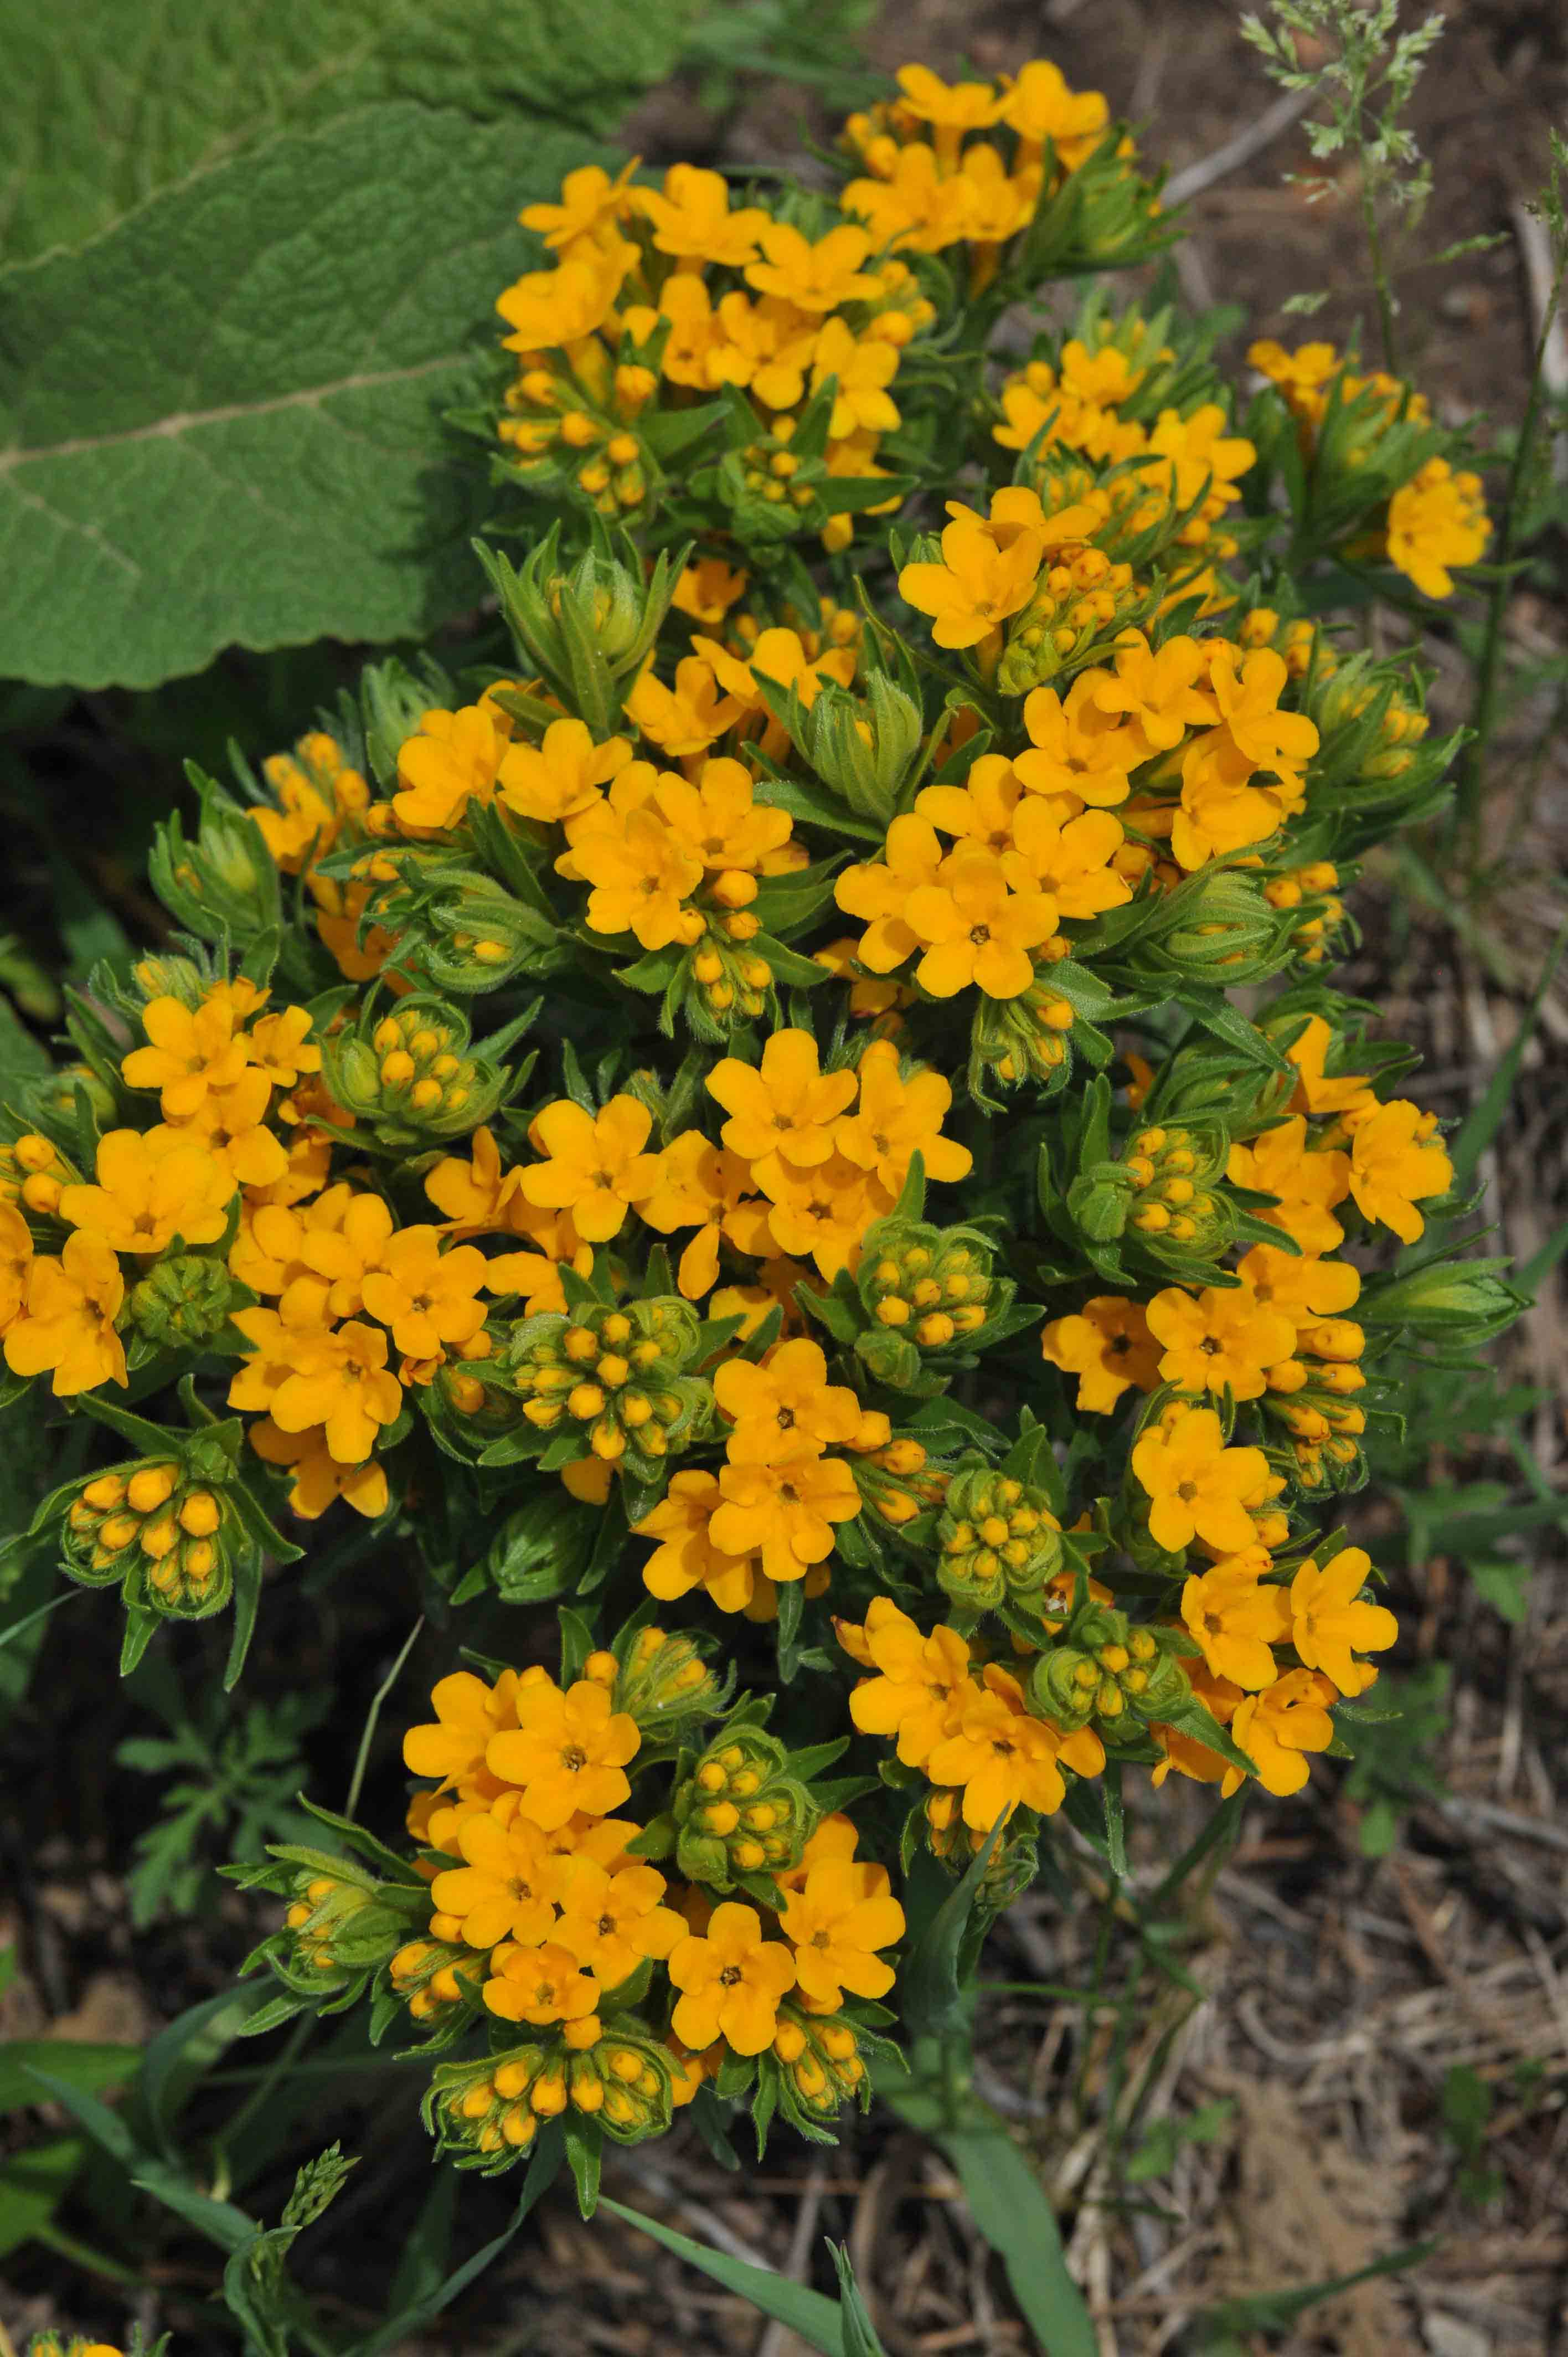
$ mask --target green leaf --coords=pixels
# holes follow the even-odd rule
[[[1530,1566],[1500,1557],[1471,1559],[1465,1566],[1477,1592],[1506,1620],[1515,1626],[1522,1625],[1529,1617]]]
[[[86,2157],[88,2148],[82,2137],[70,2136],[53,2139],[14,2155],[0,2165],[0,2259],[4,2259],[48,2224]]]
[[[468,0],[289,0],[289,5],[235,12],[224,0],[174,0],[159,8],[125,10],[117,0],[83,0],[70,9],[40,9],[27,0],[2,0],[0,18],[11,95],[0,134],[0,242],[15,261],[99,234],[160,189],[285,130],[311,127],[377,101],[404,98],[494,118],[513,110],[580,132],[609,127],[637,91],[670,71],[696,11],[691,0],[648,10],[634,0],[499,0],[480,10]]]
[[[917,2035],[938,2037],[950,2033],[964,2023],[966,2002],[961,1973],[962,1952],[983,1877],[1007,1820],[1000,1815],[962,1878],[914,1933],[905,1956],[900,1980],[903,2018]]]
[[[1372,2278],[1405,2271],[1421,2264],[1439,2246],[1434,2240],[1400,2248],[1356,2271],[1298,2287],[1240,2297],[1206,2311],[1199,2321],[1206,2337],[1205,2347],[1218,2332],[1283,2331],[1308,2309]]]
[[[1054,2357],[1098,2357],[1098,2338],[1080,2293],[1067,2271],[1059,2231],[1036,2170],[1015,2143],[1004,2122],[970,2091],[950,2089],[933,2068],[911,2077],[878,2076],[877,2094],[909,2125],[936,2143],[961,2179],[975,2225],[1004,2263],[1014,2292],[1040,2348]]]
[[[48,2070],[92,2095],[122,2084],[135,2073],[144,2050],[134,2045],[27,2039],[0,2044],[0,2111],[9,2112],[33,2105],[42,2100],[31,2073],[36,2070]]]
[[[598,2207],[644,2232],[733,2293],[738,2294],[770,2318],[783,2324],[824,2357],[846,2357],[843,2311],[838,2302],[788,2278],[708,2247],[668,2226],[603,2196]]]
[[[363,2340],[349,2344],[344,2357],[377,2357],[402,2345],[449,2305],[499,2256],[558,2174],[564,2157],[564,2140],[553,2122],[537,2142],[528,2167],[517,2209],[501,2232],[411,2307],[392,2313]]]
[[[0,273],[0,523],[9,555],[0,590],[0,673],[35,681],[144,686],[202,667],[227,643],[266,649],[331,636],[374,640],[424,632],[479,594],[469,541],[489,503],[483,469],[441,422],[470,379],[475,347],[494,346],[496,295],[529,261],[516,210],[589,157],[579,138],[525,121],[477,126],[461,116],[400,103],[370,108],[325,133],[283,138],[159,197],[86,249]],[[89,354],[116,354],[107,373]]]

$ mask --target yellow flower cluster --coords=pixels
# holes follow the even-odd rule
[[[542,2034],[546,2043],[462,2083],[451,2105],[484,2153],[526,2150],[543,2121],[572,2107],[621,2134],[645,2128],[690,2099],[728,2054],[808,2067],[800,2093],[813,2094],[802,2019],[838,2015],[847,1995],[878,1998],[894,1984],[883,1952],[902,1938],[906,1923],[883,1867],[855,1860],[856,1829],[843,1815],[826,1815],[772,1878],[778,1932],[769,1936],[755,1906],[714,1899],[696,1879],[670,1880],[649,1861],[643,1824],[618,1813],[629,1800],[643,1738],[637,1719],[616,1705],[620,1663],[607,1652],[589,1655],[582,1676],[564,1689],[542,1669],[503,1674],[492,1687],[467,1672],[443,1678],[432,1693],[436,1720],[407,1730],[403,1755],[414,1775],[440,1780],[416,1795],[409,1817],[430,1883],[429,1935],[405,1943],[390,1960],[391,1978],[416,2021],[430,2025],[476,1999],[496,2022]],[[764,1785],[760,1770],[736,1772],[743,1752],[722,1748],[694,1779],[697,1796],[723,1790],[730,1821]],[[865,2076],[848,2025],[829,2050],[847,2088]],[[633,1675],[668,1643],[661,1631],[644,1629],[629,1659]],[[627,2017],[628,2004],[668,2016],[650,2063],[647,2024]],[[649,1990],[652,1967],[662,1967],[662,1998]],[[747,1813],[761,1824],[771,1812],[753,1802]]]

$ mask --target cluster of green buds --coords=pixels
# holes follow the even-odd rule
[[[670,2053],[648,2036],[639,2021],[607,2031],[591,2017],[587,2043],[574,2038],[575,2023],[560,2035],[504,2050],[482,2060],[437,2064],[423,2104],[424,2119],[440,2152],[453,2154],[457,2167],[498,2174],[528,2154],[542,2126],[573,2110],[618,2142],[631,2144],[667,2131],[672,2117],[672,2072]]]
[[[1262,981],[1286,967],[1297,951],[1300,917],[1273,899],[1257,875],[1239,867],[1208,867],[1158,899],[1149,923],[1139,936],[1130,960],[1133,971],[1153,982],[1218,983],[1227,988]]]
[[[972,1031],[972,1074],[983,1073],[1009,1089],[1028,1082],[1053,1091],[1064,1084],[1071,1070],[1074,1034],[1097,1062],[1109,1060],[1110,1045],[1053,983],[1049,962],[1022,994],[1011,1000],[983,1000],[974,1012]]]
[[[1440,782],[1456,748],[1455,738],[1431,739],[1429,716],[1420,709],[1408,673],[1395,659],[1380,661],[1363,652],[1330,667],[1316,660],[1299,697],[1301,707],[1320,729],[1320,748],[1313,762],[1313,813],[1340,815],[1352,822],[1369,813],[1380,813],[1380,832],[1385,832],[1390,810],[1419,805]]]
[[[1092,543],[1069,542],[1051,553],[1027,604],[1011,620],[996,674],[996,687],[1004,694],[1020,695],[1055,677],[1063,668],[1090,662],[1100,649],[1113,643],[1119,631],[1139,619],[1149,603],[1148,590],[1134,578],[1130,564],[1115,561]]]
[[[648,1626],[623,1631],[612,1648],[589,1654],[581,1675],[607,1688],[614,1711],[632,1717],[645,1743],[717,1716],[724,1707],[734,1675],[733,1667],[723,1682],[715,1679],[703,1652],[712,1651],[714,1642]]]
[[[931,1467],[925,1444],[911,1437],[899,1435],[880,1449],[856,1457],[854,1468],[857,1487],[864,1501],[881,1519],[895,1527],[908,1526],[931,1507],[941,1504],[952,1476],[944,1469]]]
[[[895,1216],[878,1222],[867,1232],[855,1285],[868,1326],[855,1341],[856,1352],[877,1379],[899,1389],[921,1389],[921,1376],[929,1361],[972,1361],[972,1353],[1001,1335],[1016,1289],[1010,1281],[994,1275],[991,1242],[978,1230],[961,1226],[945,1228]]]
[[[78,1174],[50,1138],[36,1132],[26,1132],[0,1150],[0,1196],[36,1219],[48,1219],[56,1216],[64,1187],[78,1181]]]
[[[834,683],[824,682],[809,711],[800,716],[797,742],[817,776],[855,813],[886,825],[898,807],[900,793],[920,753],[924,728],[918,704],[883,673],[872,672],[864,700]]]
[[[815,506],[822,468],[812,468],[792,446],[799,421],[792,415],[781,414],[773,421],[769,429],[728,456],[724,473],[738,506],[743,499],[746,503],[780,511],[774,536],[784,537],[799,526],[800,513]]]
[[[723,1891],[746,1876],[768,1876],[794,1867],[822,1813],[796,1770],[787,1746],[760,1727],[742,1723],[722,1731],[697,1760],[678,1762],[679,1780],[671,1801],[677,1865],[689,1878]]]
[[[879,2052],[887,2053],[890,2042],[842,2011],[816,2016],[786,2000],[780,2008],[772,2046],[761,2067],[769,2076],[776,2069],[779,2106],[793,2123],[809,2134],[832,2128],[844,2103],[854,2100],[868,2110],[872,2093],[871,2069]]]
[[[754,944],[761,929],[759,919],[749,908],[714,908],[705,912],[705,930],[687,957],[687,969],[695,996],[687,1003],[693,1017],[706,1017],[720,1038],[738,1024],[755,1021],[764,1011],[776,978],[767,957]]]
[[[505,396],[506,414],[499,425],[499,437],[515,454],[509,472],[533,490],[571,486],[607,518],[629,518],[643,505],[649,489],[649,455],[634,425],[660,387],[657,366],[632,360],[616,363],[601,339],[591,336],[570,346],[568,366],[542,353],[530,356]]]
[[[488,1968],[486,1957],[461,1944],[421,1937],[401,1945],[388,1961],[388,1974],[392,1994],[405,2005],[412,2019],[423,2029],[440,2034],[442,2043],[457,2033],[478,2012],[481,2000],[481,1983]]]
[[[1337,895],[1341,880],[1338,868],[1330,861],[1319,860],[1273,873],[1264,886],[1264,896],[1272,908],[1292,911],[1291,941],[1296,952],[1308,964],[1322,963],[1345,925],[1345,908]]]
[[[1106,1174],[1105,1210],[1112,1223],[1107,1232],[1117,1235],[1130,1231],[1155,1253],[1166,1243],[1186,1254],[1212,1257],[1232,1241],[1235,1216],[1228,1198],[1220,1190],[1228,1153],[1228,1140],[1214,1127],[1153,1125],[1132,1135],[1118,1163]],[[1091,1218],[1085,1216],[1084,1226],[1092,1233]],[[1088,1213],[1091,1200],[1086,1192],[1083,1203]]]
[[[1163,1625],[1133,1625],[1124,1610],[1090,1601],[1073,1618],[1054,1645],[1037,1658],[1029,1680],[1030,1699],[1040,1714],[1068,1730],[1092,1724],[1103,1740],[1111,1745],[1139,1738],[1150,1721],[1177,1725],[1192,1691],[1179,1656],[1190,1643],[1180,1632]]]
[[[664,551],[647,575],[628,539],[595,522],[595,542],[570,568],[563,567],[557,525],[517,568],[497,551],[478,551],[510,630],[525,673],[542,677],[565,710],[580,716],[598,742],[614,734],[624,699],[649,655],[671,603],[682,565]]]
[[[200,814],[197,838],[188,842],[177,810],[157,827],[148,863],[149,879],[161,902],[178,924],[200,940],[229,942],[242,951],[267,932],[282,929],[280,873],[249,813],[192,763],[187,770],[199,799]]]
[[[157,1350],[186,1351],[206,1349],[222,1333],[231,1310],[247,1298],[229,1276],[221,1257],[189,1252],[158,1261],[131,1290],[128,1305],[130,1322],[136,1335]]]
[[[16,1111],[38,1129],[74,1140],[77,1133],[79,1104],[83,1097],[100,1132],[114,1125],[119,1117],[120,1098],[117,1090],[91,1063],[78,1061],[23,1082],[13,1091]]]
[[[100,1587],[120,1582],[126,1606],[165,1617],[200,1619],[222,1609],[239,1569],[258,1577],[263,1555],[292,1560],[300,1552],[274,1531],[241,1476],[242,1428],[239,1419],[209,1420],[185,1435],[157,1426],[104,1402],[92,1401],[90,1411],[145,1453],[117,1467],[62,1485],[41,1501],[27,1537],[55,1537],[67,1575],[83,1585]],[[187,1383],[187,1407],[199,1416]]]
[[[1045,1491],[984,1466],[978,1466],[955,1473],[949,1484],[936,1532],[939,1583],[954,1602],[975,1612],[1038,1600],[1047,1582],[1059,1571],[1063,1561],[1060,1528]]]
[[[437,996],[411,994],[382,1016],[368,1007],[358,1022],[323,1040],[323,1081],[336,1102],[371,1125],[382,1146],[421,1147],[469,1133],[493,1113],[508,1089],[508,1073],[485,1059],[469,1053],[470,1033],[467,1018]]]
[[[269,1847],[267,1863],[252,1867],[231,1867],[222,1870],[243,1889],[263,1888],[288,1900],[283,1925],[256,1947],[241,1968],[242,1975],[266,1966],[282,1985],[285,1995],[250,2022],[247,2035],[292,2017],[309,2003],[337,2012],[357,2000],[373,1976],[390,1964],[414,1923],[428,1908],[427,1888],[415,1878],[404,1883],[381,1881],[365,1867],[341,1855],[292,1844]]]
[[[962,1792],[950,1788],[940,1787],[931,1790],[909,1814],[904,1840],[906,1871],[917,1843],[922,1839],[932,1856],[953,1875],[963,1876],[984,1847],[989,1835],[967,1825],[962,1815]],[[990,1914],[999,1913],[1034,1883],[1038,1870],[1038,1821],[1030,1811],[1015,1808],[987,1858],[977,1894],[977,1905]]]
[[[412,849],[395,853],[379,850],[356,863],[357,872],[368,871],[378,887],[369,911],[374,921],[398,940],[400,967],[427,979],[435,988],[471,996],[496,989],[523,974],[541,974],[554,963],[561,931],[555,924],[490,876],[448,857]]]
[[[594,1307],[571,1313],[546,1313],[518,1322],[501,1351],[479,1371],[487,1383],[502,1386],[522,1399],[524,1418],[540,1433],[560,1433],[574,1425],[580,1428],[594,1455],[642,1480],[654,1480],[665,1460],[703,1437],[712,1417],[714,1394],[706,1379],[690,1372],[701,1351],[700,1323],[691,1306],[673,1294],[629,1301],[622,1308]]]
[[[1428,458],[1440,454],[1451,438],[1432,424],[1425,402],[1404,382],[1379,371],[1359,377],[1345,365],[1326,386],[1325,402],[1313,427],[1307,461],[1304,521],[1310,553],[1348,538],[1368,525],[1396,490],[1412,480]]]

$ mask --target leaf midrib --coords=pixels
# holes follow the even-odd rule
[[[258,401],[230,404],[204,411],[174,413],[141,425],[102,436],[75,437],[50,445],[17,445],[0,454],[0,478],[30,464],[73,457],[148,440],[173,439],[202,428],[241,422],[300,408],[312,408],[338,396],[419,380],[451,369],[471,358],[471,351],[462,349],[401,369],[360,371],[328,382]]]

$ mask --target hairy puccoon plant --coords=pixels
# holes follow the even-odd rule
[[[1036,61],[1014,79],[949,88],[920,67],[843,129],[833,192],[672,167],[660,186],[585,166],[527,215],[534,264],[499,296],[508,355],[483,417],[520,561],[487,557],[513,659],[460,678],[380,664],[352,701],[165,832],[153,873],[179,933],[75,1001],[60,1078],[5,1108],[0,1299],[10,1394],[40,1384],[130,1444],[45,1502],[35,1529],[75,1580],[123,1588],[132,1660],[162,1621],[241,1602],[236,1653],[322,1516],[372,1525],[375,1580],[436,1605],[453,1662],[403,1742],[413,1790],[401,1848],[337,1819],[335,1848],[284,1847],[244,1875],[285,1906],[254,1959],[280,1986],[249,2027],[356,2006],[432,2057],[425,2122],[461,2166],[498,2171],[559,2138],[590,2186],[599,2147],[743,2105],[821,2138],[922,2027],[925,1928],[957,1875],[976,1932],[1028,1884],[1059,1812],[1087,1823],[1131,1773],[1292,1794],[1317,1753],[1344,1753],[1396,1623],[1331,1510],[1366,1478],[1365,1437],[1399,1418],[1412,1350],[1457,1364],[1516,1308],[1497,1263],[1387,1260],[1459,1209],[1437,1119],[1398,1090],[1411,1060],[1331,979],[1361,857],[1444,792],[1416,662],[1349,651],[1311,576],[1402,573],[1434,597],[1485,551],[1488,524],[1461,447],[1411,386],[1321,346],[1253,348],[1259,388],[1240,410],[1199,323],[1106,296],[1101,274],[1155,256],[1176,232],[1104,102]],[[999,315],[1049,280],[1095,274],[1095,290],[1026,356],[987,350]]]

